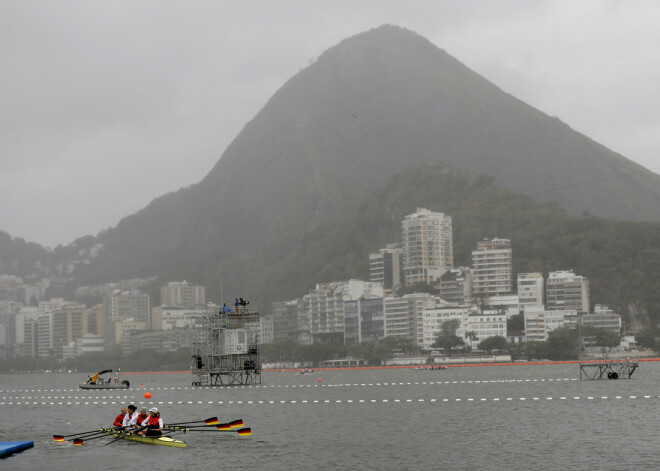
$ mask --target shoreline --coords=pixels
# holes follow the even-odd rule
[[[535,366],[590,363],[609,363],[630,360],[635,360],[639,362],[653,362],[660,361],[660,357],[638,358],[625,357],[627,358],[610,358],[606,359],[598,358],[586,358],[582,360],[550,361],[542,361],[534,362],[530,361],[512,362],[503,362],[501,361],[466,363],[443,364],[447,369],[465,367],[478,367],[491,366],[495,367],[510,366]],[[434,365],[418,364],[412,364],[408,365],[355,366],[333,367],[326,367],[312,368],[314,372],[319,371],[364,370],[393,369],[420,369]],[[159,371],[137,372],[122,372],[122,375],[146,375],[169,374],[191,374],[190,370],[185,371]],[[301,368],[272,368],[262,369],[262,372],[294,372],[299,373]],[[3,372],[2,374],[54,374],[52,373],[65,374],[61,372]],[[66,374],[81,374],[76,372],[70,372]]]

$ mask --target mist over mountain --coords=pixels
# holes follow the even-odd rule
[[[388,239],[372,234],[369,239],[352,231],[370,219],[374,194],[391,199],[389,191],[402,192],[394,176],[419,165],[441,165],[453,176],[452,167],[468,174],[491,175],[470,180],[473,193],[481,180],[485,188],[496,185],[543,202],[552,201],[567,212],[633,221],[660,221],[660,177],[509,95],[422,37],[401,27],[383,26],[342,41],[284,84],[237,136],[208,175],[197,184],[163,196],[84,244],[103,244],[103,249],[75,271],[76,283],[90,285],[137,276],[158,276],[160,281],[184,279],[205,284],[211,300],[220,301],[220,289],[228,300],[243,294],[264,303],[301,294],[318,282],[341,276],[366,276],[366,253],[396,239],[401,216],[414,211],[416,206],[428,206],[430,188],[444,195],[441,185],[454,187],[452,198],[470,196],[445,178],[430,183],[416,202],[408,200],[389,215]],[[492,231],[455,242],[459,245],[489,236],[515,238],[515,234]],[[452,214],[454,206],[433,198],[437,205],[428,209]],[[497,201],[502,218],[508,213],[511,197]],[[354,234],[344,241],[337,232]]]

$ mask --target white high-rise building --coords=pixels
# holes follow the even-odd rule
[[[588,313],[590,304],[589,289],[589,283],[587,278],[575,274],[571,271],[558,271],[554,272],[550,272],[546,285],[546,305],[548,310],[575,310],[579,312]]]
[[[463,334],[467,332],[471,332],[476,335],[474,339],[468,337],[463,340],[473,348],[477,347],[480,342],[490,337],[497,336],[507,337],[507,317],[506,313],[498,309],[488,309],[478,313],[471,313],[467,319],[467,325]]]
[[[105,322],[104,331],[106,343],[106,348],[120,342],[121,336],[123,331],[129,329],[128,325],[134,325],[136,329],[147,329],[151,328],[151,309],[149,296],[138,291],[125,291],[115,290],[112,294],[104,296],[103,300],[104,320]],[[127,324],[122,326],[119,324]]]
[[[47,312],[47,313],[40,315],[37,320],[36,333],[36,350],[38,356],[43,357],[51,356],[53,353],[52,349],[53,345],[53,312]]]
[[[577,320],[577,311],[573,310],[547,310],[541,305],[528,304],[523,306],[525,334],[526,340],[531,341],[547,341],[549,337],[550,332],[559,328],[566,327],[575,328]]]
[[[204,286],[198,285],[184,281],[182,282],[171,282],[166,285],[161,287],[161,306],[176,307],[184,307],[205,306],[205,290]]]
[[[261,315],[259,319],[260,327],[260,334],[257,343],[262,344],[269,344],[273,343],[273,316],[269,314]]]
[[[621,316],[615,312],[606,305],[596,304],[594,307],[594,313],[581,316],[581,325],[587,327],[594,327],[600,329],[608,330],[619,334],[621,333],[622,323]]]
[[[519,273],[517,277],[517,286],[519,302],[520,306],[534,304],[542,305],[544,296],[544,280],[541,273]]]
[[[462,338],[469,314],[469,308],[465,306],[454,305],[448,304],[441,305],[424,310],[422,314],[422,340],[419,346],[425,350],[431,350],[437,338],[442,332],[442,323],[455,319],[459,321],[459,326],[455,334]]]
[[[432,212],[423,208],[418,208],[415,213],[406,216],[402,223],[402,241],[404,258],[403,267],[406,287],[416,283],[436,283],[445,271],[453,266],[453,254],[452,221],[451,217],[442,213]]]
[[[412,340],[416,345],[423,346],[424,338],[424,323],[423,310],[433,308],[442,303],[441,299],[426,293],[416,293],[414,294],[408,294],[402,297],[388,297],[384,299],[384,336],[387,337],[393,336]]]
[[[345,322],[344,301],[383,296],[383,289],[380,283],[367,282],[360,280],[350,280],[346,282],[334,282],[317,284],[316,288],[302,298],[301,311],[299,318],[299,331],[301,318],[308,319],[310,343],[333,341],[344,344]]]
[[[415,338],[415,312],[413,299],[402,297],[388,297],[384,299],[384,337],[396,337],[411,340]]]
[[[112,294],[104,297],[103,304],[106,322],[109,321],[113,322],[131,319],[137,321],[143,321],[148,323],[150,318],[150,300],[149,296],[138,291],[125,291],[115,290]]]
[[[169,331],[175,329],[194,328],[199,324],[200,314],[200,310],[194,308],[172,307],[160,307],[160,329],[158,330]],[[156,329],[154,315],[152,310],[152,329]]]
[[[472,262],[473,278],[472,282],[473,292],[476,295],[493,295],[508,294],[512,292],[512,253],[510,240],[494,238],[495,239],[486,239],[478,243],[476,251],[472,251]]]
[[[442,331],[442,323],[453,320],[458,320],[458,326],[455,335],[464,340],[467,345],[474,348],[482,341],[490,337],[507,335],[506,313],[497,309],[487,310],[478,313],[473,311],[467,306],[462,306],[448,304],[424,310],[424,339],[420,346],[424,349],[431,349],[437,337]],[[475,336],[466,336],[469,331]]]

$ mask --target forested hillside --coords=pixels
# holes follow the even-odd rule
[[[550,271],[571,269],[590,279],[592,303],[606,304],[623,314],[629,327],[638,328],[646,323],[647,316],[657,323],[660,306],[660,223],[638,223],[609,220],[585,214],[580,216],[572,215],[550,203],[543,204],[497,186],[491,177],[483,175],[470,175],[443,165],[412,167],[394,176],[344,220],[336,220],[305,236],[302,240],[267,248],[249,261],[257,293],[266,295],[268,299],[284,299],[303,295],[318,282],[360,277],[368,279],[368,253],[400,240],[400,224],[403,217],[421,207],[452,215],[456,265],[471,265],[471,253],[479,239],[497,237],[511,239],[515,273],[539,271],[546,275]]]
[[[401,220],[420,207],[452,215],[456,265],[470,266],[471,253],[480,239],[498,237],[511,239],[515,272],[541,271],[546,277],[549,271],[570,269],[590,279],[592,303],[607,304],[623,315],[629,328],[637,329],[660,321],[660,224],[610,220],[586,214],[572,215],[550,203],[543,203],[499,187],[491,176],[470,174],[444,165],[424,165],[411,167],[394,175],[365,200],[348,209],[344,215],[330,220],[311,231],[263,246],[251,253],[232,252],[227,247],[222,257],[201,254],[182,260],[167,270],[152,274],[159,277],[147,290],[157,305],[160,285],[169,281],[184,279],[205,284],[209,301],[221,302],[221,290],[227,302],[238,296],[246,296],[268,313],[271,301],[292,299],[306,294],[316,283],[354,278],[368,279],[368,254],[400,239]],[[35,261],[54,257],[37,245],[11,238],[7,235],[0,242],[0,259],[6,268],[13,259],[7,258],[7,248],[13,244],[23,248],[27,265],[13,264],[21,272],[30,272]],[[74,287],[85,283],[84,273],[91,268],[85,264],[67,293],[73,293]],[[137,275],[144,275],[139,258],[132,267]],[[89,246],[91,241],[81,239],[80,246]],[[69,249],[68,257],[73,260],[75,252]],[[60,248],[58,257],[63,258],[64,248]]]

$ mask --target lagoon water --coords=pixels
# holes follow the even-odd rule
[[[191,386],[190,374],[126,374],[132,388],[120,391],[82,391],[77,386],[87,374],[0,375],[0,441],[34,441],[34,448],[0,461],[0,468],[15,470],[123,470],[127,469],[188,470],[224,469],[253,470],[477,470],[621,470],[658,469],[658,431],[660,362],[643,362],[630,380],[580,381],[578,365],[536,365],[453,367],[447,370],[381,369],[318,371],[308,376],[293,372],[264,372],[261,385],[207,388]],[[52,434],[64,435],[110,426],[122,405],[159,406],[165,423],[218,417],[223,422],[241,418],[252,430],[252,437],[240,438],[234,434],[190,432],[177,437],[189,444],[185,450],[123,441],[108,444],[111,439],[90,440],[82,446],[53,442]],[[151,399],[144,399],[144,392],[152,393]]]

